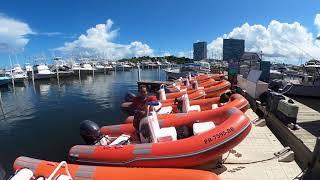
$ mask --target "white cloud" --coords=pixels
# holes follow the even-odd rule
[[[105,24],[99,24],[87,30],[85,34],[80,35],[77,39],[71,42],[67,42],[61,47],[54,49],[66,53],[78,54],[81,52],[86,52],[91,55],[97,55],[105,57],[109,59],[119,59],[127,57],[140,56],[153,56],[153,50],[148,45],[138,41],[131,42],[130,44],[125,45],[112,42],[118,35],[118,29],[112,30],[112,26],[113,24],[112,20],[108,19]]]
[[[23,50],[29,41],[28,37],[27,36],[31,34],[35,34],[29,26],[28,24],[18,20],[8,17],[3,14],[0,13],[0,52],[10,52],[19,51]]]
[[[318,38],[320,35],[320,14],[317,14],[315,18],[314,23],[317,28],[318,32],[318,36],[317,34]]]
[[[254,52],[258,52],[262,51],[267,58],[276,57],[285,57],[292,60],[291,64],[292,63],[296,63],[296,60],[301,58],[308,59],[313,57],[318,58],[320,57],[320,44],[315,39],[314,35],[310,32],[304,26],[297,22],[289,23],[282,23],[273,19],[268,26],[264,26],[259,24],[255,25],[250,25],[246,23],[239,27],[234,28],[231,32],[217,38],[208,44],[208,55],[210,58],[214,54],[218,54],[220,57],[222,53],[223,38],[227,38],[244,39],[245,41],[246,51]],[[315,19],[315,25],[320,29],[320,15],[318,14]]]
[[[58,32],[43,32],[38,34],[50,37],[55,36],[64,35],[64,33]]]
[[[181,51],[176,54],[177,57],[184,57],[189,58],[193,58],[193,51],[192,50],[190,51]]]
[[[165,52],[161,54],[159,54],[159,56],[163,56],[163,57],[167,56],[171,56],[172,54],[169,52]]]

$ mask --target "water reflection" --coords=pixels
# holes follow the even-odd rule
[[[122,101],[124,96],[127,91],[135,91],[137,88],[137,71],[130,72],[119,72],[107,75],[101,74],[95,74],[95,76],[83,76],[80,81],[77,76],[66,79],[55,80],[39,81],[35,81],[35,85],[31,81],[25,85],[19,85],[15,86],[14,93],[12,87],[1,88],[5,119],[0,113],[0,142],[6,146],[1,146],[0,160],[6,171],[10,170],[13,162],[19,155],[31,156],[37,158],[55,161],[65,160],[70,147],[76,144],[83,143],[79,135],[79,123],[84,120],[89,119],[94,121],[101,125],[105,125],[119,123],[124,120],[125,115],[121,113],[119,106]],[[141,73],[142,80],[156,80],[158,75],[156,70],[148,70]]]
[[[35,104],[33,102],[32,96],[29,94],[33,92],[31,90],[24,86],[15,86],[14,93],[13,92],[13,88],[12,90],[8,89],[7,91],[2,92],[2,96],[3,108],[4,114],[0,115],[0,133],[6,133],[10,132],[13,127],[20,121],[29,120],[33,118],[37,108],[35,108]]]

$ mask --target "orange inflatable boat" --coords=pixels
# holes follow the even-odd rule
[[[229,81],[223,80],[222,79],[221,83],[217,84],[217,85],[206,88],[204,88],[205,94],[206,92],[206,97],[208,98],[213,97],[217,97],[229,90],[231,86],[231,83]]]
[[[166,88],[166,92],[167,90],[170,93],[177,92],[181,91],[178,89],[185,89],[190,90],[194,89],[193,85],[174,85],[176,86],[171,86]],[[220,83],[220,81],[214,81],[216,80],[209,78],[211,79],[206,80],[199,84],[197,85],[200,87],[209,88],[207,87],[214,86]],[[189,82],[188,84],[190,84]]]
[[[251,122],[241,111],[235,108],[224,108],[219,111],[212,110],[200,113],[196,112],[182,115],[173,120],[170,119],[158,120],[156,114],[152,111],[139,122],[139,134],[137,134],[132,124],[124,124],[105,127],[101,128],[101,133],[109,135],[101,138],[116,137],[111,144],[77,145],[71,148],[69,152],[69,159],[78,163],[86,163],[96,165],[128,166],[131,167],[192,167],[205,164],[216,159],[237,145],[247,136],[251,129]],[[181,127],[186,130],[182,133],[177,130]],[[124,143],[126,139],[131,143]],[[94,137],[89,134],[88,138]]]
[[[230,82],[223,80],[224,81],[220,81],[220,83],[210,87],[206,88],[201,88],[201,87],[195,90],[191,90],[179,92],[171,93],[166,94],[165,91],[163,87],[161,87],[159,91],[159,95],[161,103],[166,104],[173,104],[175,100],[175,98],[178,98],[187,93],[189,97],[190,100],[201,99],[206,98],[217,97],[224,93],[225,93],[229,90],[231,86]]]
[[[220,102],[221,104],[220,97],[212,97],[214,98],[209,98],[193,100],[190,100],[190,106],[198,105],[200,106],[200,110],[203,111],[210,110],[219,106],[219,104]],[[232,94],[228,102],[224,103],[224,106],[233,107],[235,107],[243,111],[244,112],[250,107],[249,103],[246,98],[239,94]],[[167,103],[162,103],[162,107],[171,106],[173,110],[173,113],[179,113],[182,111],[177,108],[178,104],[176,103],[171,103],[173,104]],[[181,106],[183,107],[183,103]]]
[[[206,95],[204,90],[203,89],[199,89],[199,90],[180,91],[181,92],[170,93],[166,94],[166,100],[161,100],[162,103],[167,103],[172,101],[176,98],[178,98],[187,93],[188,94],[190,99],[198,99],[205,98]]]
[[[196,76],[190,79],[192,80],[196,80],[200,83],[202,82],[200,81],[204,81],[210,78],[211,78],[218,81],[224,79],[224,74],[201,74],[197,76]]]
[[[215,98],[210,98],[195,100],[191,100],[189,104],[191,105],[187,105],[183,100],[180,111],[178,108],[179,105],[175,104],[166,103],[166,104],[162,103],[162,107],[166,108],[167,107],[172,107],[170,108],[173,113],[168,113],[158,114],[158,119],[162,119],[169,118],[173,119],[179,116],[181,116],[181,113],[188,113],[188,111],[191,107],[191,111],[204,111],[211,110],[217,108],[216,110],[219,110],[220,97],[213,97]],[[242,95],[238,94],[233,94],[232,96],[231,94],[229,101],[223,104],[224,107],[235,107],[239,109],[244,112],[250,108],[250,105],[248,101]],[[125,121],[124,123],[132,123],[134,118],[134,116],[128,116]],[[190,107],[185,107],[188,106]]]
[[[35,179],[38,177],[42,177],[48,179],[49,177],[53,177],[50,179],[67,179],[100,180],[126,180],[130,179],[135,180],[174,180],[179,179],[202,180],[215,180],[219,179],[218,176],[210,172],[197,170],[180,169],[158,168],[136,168],[114,167],[92,166],[81,165],[73,164],[67,164],[64,162],[61,163],[53,162],[26,157],[21,156],[15,160],[13,168],[16,172],[15,179]],[[57,171],[54,173],[55,169]],[[30,176],[34,176],[30,178]]]

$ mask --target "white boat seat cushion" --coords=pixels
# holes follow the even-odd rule
[[[194,135],[198,135],[205,132],[209,131],[215,128],[215,124],[211,121],[207,122],[199,123],[194,123],[193,126],[193,133]]]
[[[214,109],[218,108],[218,104],[212,104],[212,109]]]
[[[182,112],[184,113],[193,112],[191,111],[196,111],[200,112],[201,110],[201,109],[200,105],[194,105],[190,106],[190,102],[187,94],[184,94],[182,97],[183,104],[182,105]]]
[[[164,107],[160,107],[162,108],[158,111],[157,110],[157,114],[170,114],[171,113],[173,109],[172,106],[168,106]]]
[[[161,128],[157,133],[157,140],[158,142],[171,141],[177,140],[177,133],[175,128],[173,127],[170,127],[166,128]]]
[[[196,111],[199,112],[201,111],[201,109],[200,105],[193,105],[189,107],[188,112]]]
[[[131,136],[123,134],[116,139],[110,144],[109,143],[110,146],[120,144],[121,142],[128,141],[130,137]]]
[[[158,106],[154,106],[154,108],[158,115],[159,114],[170,114],[172,112],[173,108],[170,106],[162,107],[162,103],[161,105],[160,101]]]
[[[177,133],[175,128],[174,127],[160,128],[158,120],[155,112],[152,112],[152,115],[147,117],[147,120],[150,128],[151,134],[151,138],[153,143],[159,142],[173,140],[177,140]]]

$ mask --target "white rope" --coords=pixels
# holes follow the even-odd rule
[[[63,165],[65,165],[65,169],[68,176],[71,178],[70,172],[69,172],[67,163],[65,162],[67,161],[64,161],[60,162],[58,166],[56,168],[48,178],[47,180],[52,180],[54,176]]]
[[[283,92],[279,93],[282,95],[290,91],[291,89],[294,85],[295,84],[290,83],[291,85],[288,89]],[[287,87],[287,86],[286,85],[286,87]]]

